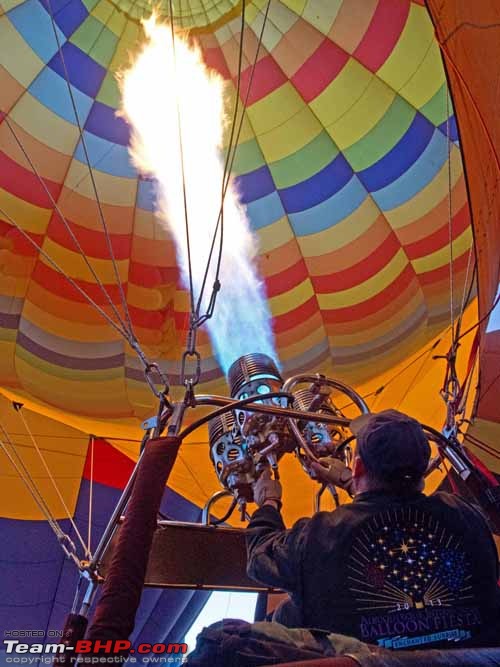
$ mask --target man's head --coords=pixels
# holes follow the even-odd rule
[[[415,419],[395,410],[386,410],[379,413],[364,415],[351,422],[351,429],[357,437],[357,447],[353,470],[354,489],[357,493],[379,489],[391,490],[397,493],[410,492],[423,489],[423,477],[428,465],[431,451],[430,446],[421,426]]]

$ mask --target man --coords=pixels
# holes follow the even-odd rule
[[[481,513],[459,497],[440,492],[427,497],[423,493],[423,479],[430,457],[430,447],[419,422],[393,409],[356,419],[353,428],[357,435],[357,447],[352,473],[353,501],[331,512],[320,512],[309,519],[302,519],[287,531],[280,514],[281,490],[280,483],[264,474],[254,485],[254,496],[259,508],[253,515],[248,528],[248,574],[256,580],[289,592],[296,616],[291,623],[300,627],[319,628],[356,637],[366,642],[389,648],[432,648],[500,645],[500,591],[498,587],[498,557],[491,533]],[[327,468],[313,464],[319,480],[337,482],[343,475],[330,460]]]

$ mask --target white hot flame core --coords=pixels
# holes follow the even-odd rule
[[[195,301],[200,292],[210,246],[220,208],[224,166],[221,152],[225,119],[224,100],[224,82],[219,75],[205,66],[199,49],[191,45],[180,35],[176,35],[174,53],[170,26],[158,24],[154,15],[144,25],[147,41],[133,64],[120,78],[123,112],[132,128],[130,154],[135,165],[142,173],[154,176],[158,184],[157,213],[174,238],[183,285],[189,288],[189,280],[178,119],[180,115],[194,293]],[[220,274],[221,287],[213,317],[207,323],[213,347],[224,372],[235,359],[244,354],[260,351],[276,359],[270,315],[262,283],[258,278],[254,263],[257,245],[234,187],[230,181],[224,201],[224,245]],[[205,311],[214,280],[218,245],[217,240],[201,313]]]

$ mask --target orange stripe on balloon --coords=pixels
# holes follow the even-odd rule
[[[385,240],[380,246],[375,248],[371,253],[360,262],[339,272],[333,272],[327,275],[310,277],[316,292],[326,294],[339,292],[350,288],[360,284],[373,277],[383,269],[394,257],[400,248],[400,244],[395,234],[391,231]]]
[[[362,235],[358,236],[348,243],[343,243],[342,230],[333,228],[323,243],[318,239],[318,250],[323,246],[336,248],[331,251],[327,251],[323,254],[306,258],[306,263],[311,276],[322,276],[329,273],[333,269],[337,272],[345,270],[365,260],[370,254],[373,248],[381,246],[392,233],[392,229],[383,215],[379,215]]]
[[[424,238],[404,246],[405,252],[411,260],[428,255],[448,245],[450,240],[449,235],[450,231],[448,222],[445,222],[437,231]],[[469,210],[469,206],[466,202],[458,213],[452,219],[452,237],[454,241],[471,223]]]
[[[390,300],[394,299],[402,290],[406,289],[415,278],[415,274],[411,265],[407,265],[398,277],[389,285],[376,295],[365,301],[351,306],[334,309],[322,310],[325,321],[330,323],[351,321],[359,319],[379,310]]]

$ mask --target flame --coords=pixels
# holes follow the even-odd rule
[[[184,288],[189,286],[181,153],[179,138],[181,134],[190,241],[194,294],[196,300],[200,291],[211,242],[220,208],[224,166],[221,155],[224,127],[226,120],[224,105],[224,81],[218,74],[204,66],[200,49],[192,46],[181,34],[176,34],[174,52],[170,25],[159,24],[154,14],[143,23],[147,40],[132,66],[121,74],[122,112],[132,127],[129,151],[133,162],[140,172],[154,176],[158,185],[157,204],[159,218],[174,237]],[[233,361],[244,354],[260,351],[276,359],[270,315],[262,282],[258,278],[255,262],[257,244],[233,183],[229,183],[224,203],[224,246],[220,274],[221,287],[213,317],[206,323],[217,359],[225,373]],[[214,279],[216,262],[212,261],[208,278],[205,298],[201,314],[206,308]],[[218,241],[213,256],[217,259]]]

